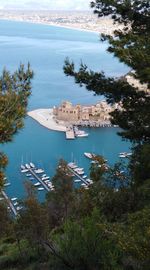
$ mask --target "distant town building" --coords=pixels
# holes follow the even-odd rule
[[[65,121],[71,123],[76,124],[80,122],[85,122],[92,121],[100,123],[110,123],[110,115],[109,113],[113,111],[118,106],[117,104],[114,106],[113,107],[109,105],[106,101],[101,101],[99,102],[95,105],[79,105],[81,104],[74,105],[70,102],[69,101],[65,101],[58,107],[54,107],[53,109],[53,113],[57,120],[61,121]]]

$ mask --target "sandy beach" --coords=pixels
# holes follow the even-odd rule
[[[66,126],[58,123],[56,123],[53,113],[53,109],[36,109],[38,110],[31,111],[26,114],[31,117],[43,126],[51,130],[57,131],[66,132]]]

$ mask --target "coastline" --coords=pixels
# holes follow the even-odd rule
[[[49,23],[36,21],[26,20],[7,18],[0,18],[0,21],[4,21],[5,19],[5,21],[20,22],[29,23],[33,24],[49,26],[62,28],[67,29],[80,31],[84,32],[88,32],[97,34],[101,34],[102,32],[103,31],[99,31],[87,29],[76,27],[58,24],[53,23]]]
[[[36,121],[41,125],[51,130],[56,131],[66,132],[66,126],[58,123],[57,124],[54,118],[53,111],[53,109],[38,109],[28,112],[27,113],[28,117],[29,116]]]
[[[94,122],[84,123],[81,120],[80,123],[77,122],[73,124],[73,122],[66,122],[57,120],[53,112],[53,109],[51,108],[49,109],[38,109],[31,111],[27,112],[28,117],[29,116],[41,125],[50,130],[56,131],[63,132],[67,133],[72,125],[86,127],[90,126],[91,127],[97,127],[95,128],[104,127],[110,127],[112,126],[110,122],[111,121],[104,121],[100,123],[94,124]]]

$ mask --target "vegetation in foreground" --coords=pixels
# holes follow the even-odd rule
[[[124,270],[150,269],[150,189],[150,98],[149,93],[128,84],[126,80],[107,78],[104,74],[88,70],[87,66],[82,64],[79,71],[75,71],[75,64],[67,59],[64,68],[65,73],[75,78],[76,83],[84,84],[88,90],[93,91],[97,94],[104,94],[110,103],[121,102],[123,109],[112,113],[112,122],[119,125],[122,129],[121,136],[126,139],[131,141],[133,154],[128,165],[124,170],[125,174],[121,174],[122,164],[115,164],[114,168],[105,169],[103,157],[97,157],[97,162],[91,168],[91,178],[94,182],[89,189],[74,190],[72,178],[67,168],[65,161],[60,160],[53,182],[56,191],[48,194],[44,204],[39,204],[33,187],[27,184],[27,197],[23,204],[23,209],[15,220],[10,217],[4,204],[0,203],[0,269],[4,270],[9,269],[54,269],[95,270],[104,269]],[[108,40],[110,45],[108,50],[134,70],[133,75],[142,83],[146,83],[150,87],[150,5],[149,1],[133,0],[123,1],[111,0],[94,0],[91,5],[99,16],[112,16],[113,20],[124,24],[125,31],[115,31],[114,37],[102,36],[102,40]],[[27,102],[31,87],[31,81],[33,74],[29,66],[26,72],[22,65],[19,70],[12,75],[5,71],[0,80],[0,137],[0,143],[9,142],[22,125],[22,120],[25,115]],[[0,154],[0,173],[1,186],[3,185],[4,171],[7,161],[5,154]]]

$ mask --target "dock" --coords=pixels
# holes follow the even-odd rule
[[[45,189],[48,191],[50,191],[50,188],[43,182],[45,181],[41,181],[43,180],[35,173],[33,169],[30,168],[28,169],[29,171],[32,175],[33,177],[34,175],[35,179],[37,179],[41,184],[44,188]]]
[[[74,131],[73,126],[71,126],[67,128],[66,131],[66,139],[75,139],[75,135]]]
[[[10,209],[15,217],[18,215],[18,214],[13,204],[3,189],[2,191],[1,189],[1,193],[4,198],[6,201],[6,202],[10,208]]]
[[[77,173],[71,168],[68,166],[67,166],[70,171],[73,175],[78,177],[78,179],[79,179],[85,184],[88,186],[89,186],[89,183],[83,178],[82,177],[82,176]]]

